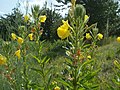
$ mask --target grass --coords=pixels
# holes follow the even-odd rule
[[[116,60],[120,61],[120,43],[119,43],[114,40],[108,44],[101,46],[100,45],[96,51],[98,53],[92,57],[96,62],[96,67],[100,67],[101,69],[98,76],[100,84],[101,84],[100,90],[107,90],[112,84],[114,87],[114,82],[113,84],[112,80],[115,76],[113,69],[114,68],[113,61]],[[15,78],[13,81],[8,82],[8,78],[5,78],[3,75],[4,72],[7,76],[7,74],[9,75],[12,70],[15,69],[16,72],[11,75],[11,77],[13,77],[17,76],[18,81],[17,82],[16,85],[18,84],[19,86],[15,89],[19,90],[18,88],[22,86],[19,85],[19,83],[26,82],[27,82],[26,78],[25,77],[21,76],[23,75],[21,74],[25,72],[21,70],[24,68],[24,60],[18,61],[19,63],[16,68],[15,58],[14,54],[15,48],[11,43],[12,42],[6,42],[1,40],[0,45],[0,54],[4,55],[5,56],[9,59],[9,63],[8,65],[10,69],[4,69],[4,66],[0,66],[0,88],[1,86],[0,90],[11,90],[10,86],[11,82],[13,85],[14,83]],[[53,76],[52,78],[56,77],[58,77],[53,75],[56,73],[59,75],[66,67],[64,65],[65,60],[66,56],[65,51],[62,46],[66,44],[65,42],[59,40],[54,43],[48,42],[44,42],[43,46],[42,44],[42,48],[41,52],[43,57],[47,56],[48,59],[50,59],[49,62],[45,68],[45,70],[50,69],[48,68],[53,67],[53,69],[51,72]],[[41,75],[40,77],[39,74],[34,71],[33,73],[29,68],[41,68],[35,59],[28,57],[27,60],[27,64],[28,64],[26,68],[27,72],[27,78],[33,81],[30,82],[41,84],[39,83],[42,83],[41,79]],[[33,48],[30,50],[32,50],[31,55],[33,55],[37,56],[36,50],[37,50],[34,46],[34,44],[30,42],[29,43],[29,48]],[[25,78],[24,80],[19,81],[21,78]],[[48,78],[45,79],[48,80]],[[29,50],[28,51],[29,53]]]

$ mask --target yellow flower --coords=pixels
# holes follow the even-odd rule
[[[15,40],[16,40],[16,34],[12,33],[11,32],[12,39]]]
[[[42,16],[40,16],[39,19],[40,22],[45,22],[46,18],[46,16],[44,15]]]
[[[63,39],[67,38],[70,34],[70,31],[67,29],[65,29],[61,27],[60,27],[57,29],[57,33],[60,38]]]
[[[89,19],[88,15],[85,15],[84,18],[84,22],[85,22]]]
[[[120,37],[117,37],[117,42],[120,42]]]
[[[33,40],[33,33],[32,33],[27,36],[31,39],[29,40]]]
[[[21,44],[25,41],[20,37],[18,37],[17,41],[20,45]]]
[[[92,38],[90,34],[91,33],[86,33],[86,39],[91,39]]]
[[[56,90],[60,90],[60,87],[57,86],[53,89]]]
[[[91,59],[91,56],[89,55],[88,54],[87,59]]]
[[[67,19],[67,21],[62,20],[63,24],[61,27],[67,29],[69,29],[70,26]]]
[[[98,39],[99,40],[103,39],[103,36],[100,32],[98,35],[97,33]]]
[[[4,56],[0,54],[0,65],[2,65],[6,64],[7,58]]]
[[[21,52],[20,49],[16,51],[15,54],[18,58],[19,60],[21,56],[20,53]]]
[[[30,19],[28,15],[25,15],[24,18],[25,23],[26,22]]]
[[[70,34],[70,31],[68,29],[70,28],[71,29],[73,28],[69,25],[68,20],[66,21],[62,20],[63,24],[63,26],[62,24],[59,28],[58,26],[57,32],[58,36],[62,39],[63,39],[67,38]]]

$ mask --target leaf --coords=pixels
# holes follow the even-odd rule
[[[51,86],[50,85],[52,79],[52,75],[49,75],[49,80],[48,78],[47,86]]]
[[[68,83],[61,79],[56,79],[56,81],[61,83],[66,86],[70,88],[68,89],[73,89],[73,87]]]
[[[69,66],[72,66],[72,62],[73,63],[70,59],[65,58],[65,60]]]
[[[86,74],[80,79],[80,77],[78,77],[80,83],[81,82],[88,81],[98,74],[98,72],[102,69],[99,69],[93,72],[90,72]]]
[[[91,79],[98,74],[98,72],[102,69],[99,69],[95,71],[90,73],[87,77],[86,75],[86,80],[90,80]]]
[[[86,48],[90,46],[92,44],[86,44],[88,45],[84,45],[83,48]]]
[[[42,76],[44,76],[43,72],[41,72],[43,71],[38,69],[32,68],[30,69],[33,70],[37,72]]]
[[[50,73],[53,68],[52,66],[51,68],[45,71],[45,77]]]
[[[88,64],[92,63],[94,61],[92,60],[88,60],[84,62],[81,66],[79,70],[79,71]]]
[[[41,63],[41,60],[35,56],[32,55],[33,58],[36,59],[39,64]]]
[[[117,82],[114,78],[112,81],[119,86],[120,86],[120,82]]]
[[[115,59],[114,64],[120,71],[120,63],[116,60]]]
[[[97,26],[97,23],[93,24],[86,29],[86,32],[92,29],[92,28]]]
[[[50,59],[47,59],[47,57],[44,57],[41,62],[43,65],[43,63],[47,63]]]

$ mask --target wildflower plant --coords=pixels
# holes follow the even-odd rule
[[[65,61],[66,66],[65,70],[62,71],[63,74],[62,74],[61,78],[58,78],[57,81],[61,83],[65,90],[67,89],[72,90],[90,90],[97,89],[99,88],[99,84],[97,84],[97,78],[96,78],[98,73],[101,69],[100,68],[95,66],[95,60],[93,60],[93,58],[96,53],[95,51],[97,47],[96,42],[99,40],[103,39],[103,35],[100,33],[98,33],[98,31],[97,24],[93,24],[90,26],[87,25],[87,23],[89,20],[90,16],[86,15],[86,11],[83,5],[75,5],[76,0],[71,0],[71,7],[69,11],[69,20],[64,21],[63,19],[62,21],[63,23],[64,24],[59,27],[58,26],[57,32],[58,36],[63,40],[64,39],[66,39],[69,44],[69,47],[67,44],[66,49],[66,53],[68,56],[69,57],[65,59],[66,63]]]
[[[9,55],[6,57],[2,55],[0,55],[0,64],[3,65],[8,68],[5,72],[9,80],[7,81],[9,84],[11,89],[15,90],[19,90],[23,89],[25,90],[34,89],[45,90],[52,89],[55,87],[51,85],[52,76],[51,72],[52,70],[52,66],[48,68],[47,67],[48,63],[50,59],[45,56],[46,57],[43,57],[41,52],[42,50],[44,41],[40,41],[40,38],[42,34],[43,30],[42,26],[41,28],[41,23],[44,23],[46,20],[46,15],[41,15],[39,6],[36,6],[36,5],[31,8],[32,14],[27,14],[23,17],[24,21],[24,25],[20,25],[18,29],[18,33],[11,33],[11,43],[7,45],[10,48],[6,50],[3,50],[7,52],[5,54],[9,52],[10,51]],[[35,68],[33,64],[37,64]],[[37,76],[33,78],[33,75],[35,75]],[[11,46],[11,47],[9,46],[10,44]],[[36,79],[37,77],[37,81]]]

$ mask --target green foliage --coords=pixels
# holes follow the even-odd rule
[[[98,23],[99,32],[103,33],[107,36],[112,35],[119,35],[120,29],[119,24],[120,26],[119,20],[120,22],[120,18],[119,14],[120,12],[119,3],[117,1],[111,0],[76,0],[76,4],[83,4],[85,7],[87,11],[87,14],[90,15],[89,25],[91,25],[93,23]],[[70,2],[72,0],[57,0],[55,1],[62,2],[64,4],[66,4]]]
[[[98,33],[97,23],[91,25],[91,26],[87,25],[89,18],[86,14],[85,8],[81,5],[73,5],[75,3],[72,3],[72,8],[70,8],[69,15],[69,22],[62,20],[63,24],[58,28],[63,32],[57,32],[57,34],[59,33],[64,36],[67,30],[70,32],[67,32],[68,36],[64,38],[66,40],[57,40],[53,42],[47,41],[46,40],[40,41],[41,35],[41,31],[46,23],[53,23],[49,25],[51,25],[55,25],[54,29],[52,26],[48,28],[51,30],[57,30],[58,31],[56,22],[59,16],[59,21],[61,17],[53,11],[45,8],[42,10],[40,10],[39,6],[34,6],[30,9],[32,9],[32,13],[25,22],[25,16],[24,19],[24,25],[19,24],[17,28],[19,29],[14,37],[12,36],[11,41],[5,41],[0,38],[0,90],[54,90],[57,86],[61,90],[115,90],[119,90],[120,86],[120,65],[119,61],[120,57],[120,47],[119,43],[115,42],[115,40],[110,38],[109,44],[102,46],[97,45],[103,37],[102,33]],[[51,22],[41,22],[40,15],[47,15],[48,21],[50,21],[52,14],[54,17]],[[3,55],[7,60],[7,62],[3,63],[4,60]],[[54,38],[57,36],[53,35],[50,39],[54,37]],[[50,35],[56,33],[56,32],[50,33]],[[31,16],[32,20],[29,20]],[[19,41],[19,36],[21,38]],[[11,32],[8,34],[11,35]],[[47,31],[43,31],[47,33]],[[20,51],[19,53],[16,51]]]
[[[118,23],[116,23],[119,19],[119,15],[118,17],[119,12],[118,9],[119,11],[119,6],[118,2],[114,2],[114,0],[83,0],[84,3],[87,11],[91,18],[90,19],[90,24],[93,23],[98,22],[98,27],[100,31],[101,32],[106,33],[107,24],[107,20],[109,20],[108,24],[109,24],[108,29],[109,31],[108,30],[108,35],[114,35],[113,32],[114,34],[116,30],[119,26],[118,27]],[[116,33],[118,33],[117,31]]]
[[[44,29],[44,31],[41,39],[44,40],[45,39],[51,41],[57,40],[58,38],[57,34],[56,33],[57,27],[61,24],[60,21],[62,20],[62,16],[58,13],[57,14],[55,8],[54,10],[52,9],[46,8],[46,6],[41,9],[41,14],[45,15],[43,14],[47,15],[47,18],[45,23],[43,24],[42,25]]]
[[[10,37],[9,37],[12,32],[19,34],[18,33],[18,29],[19,25],[23,25],[24,23],[23,24],[23,19],[22,15],[23,15],[19,10],[18,8],[14,8],[12,13],[11,14],[7,14],[3,17],[0,18],[0,34],[1,38],[3,38],[5,40],[10,40]]]

